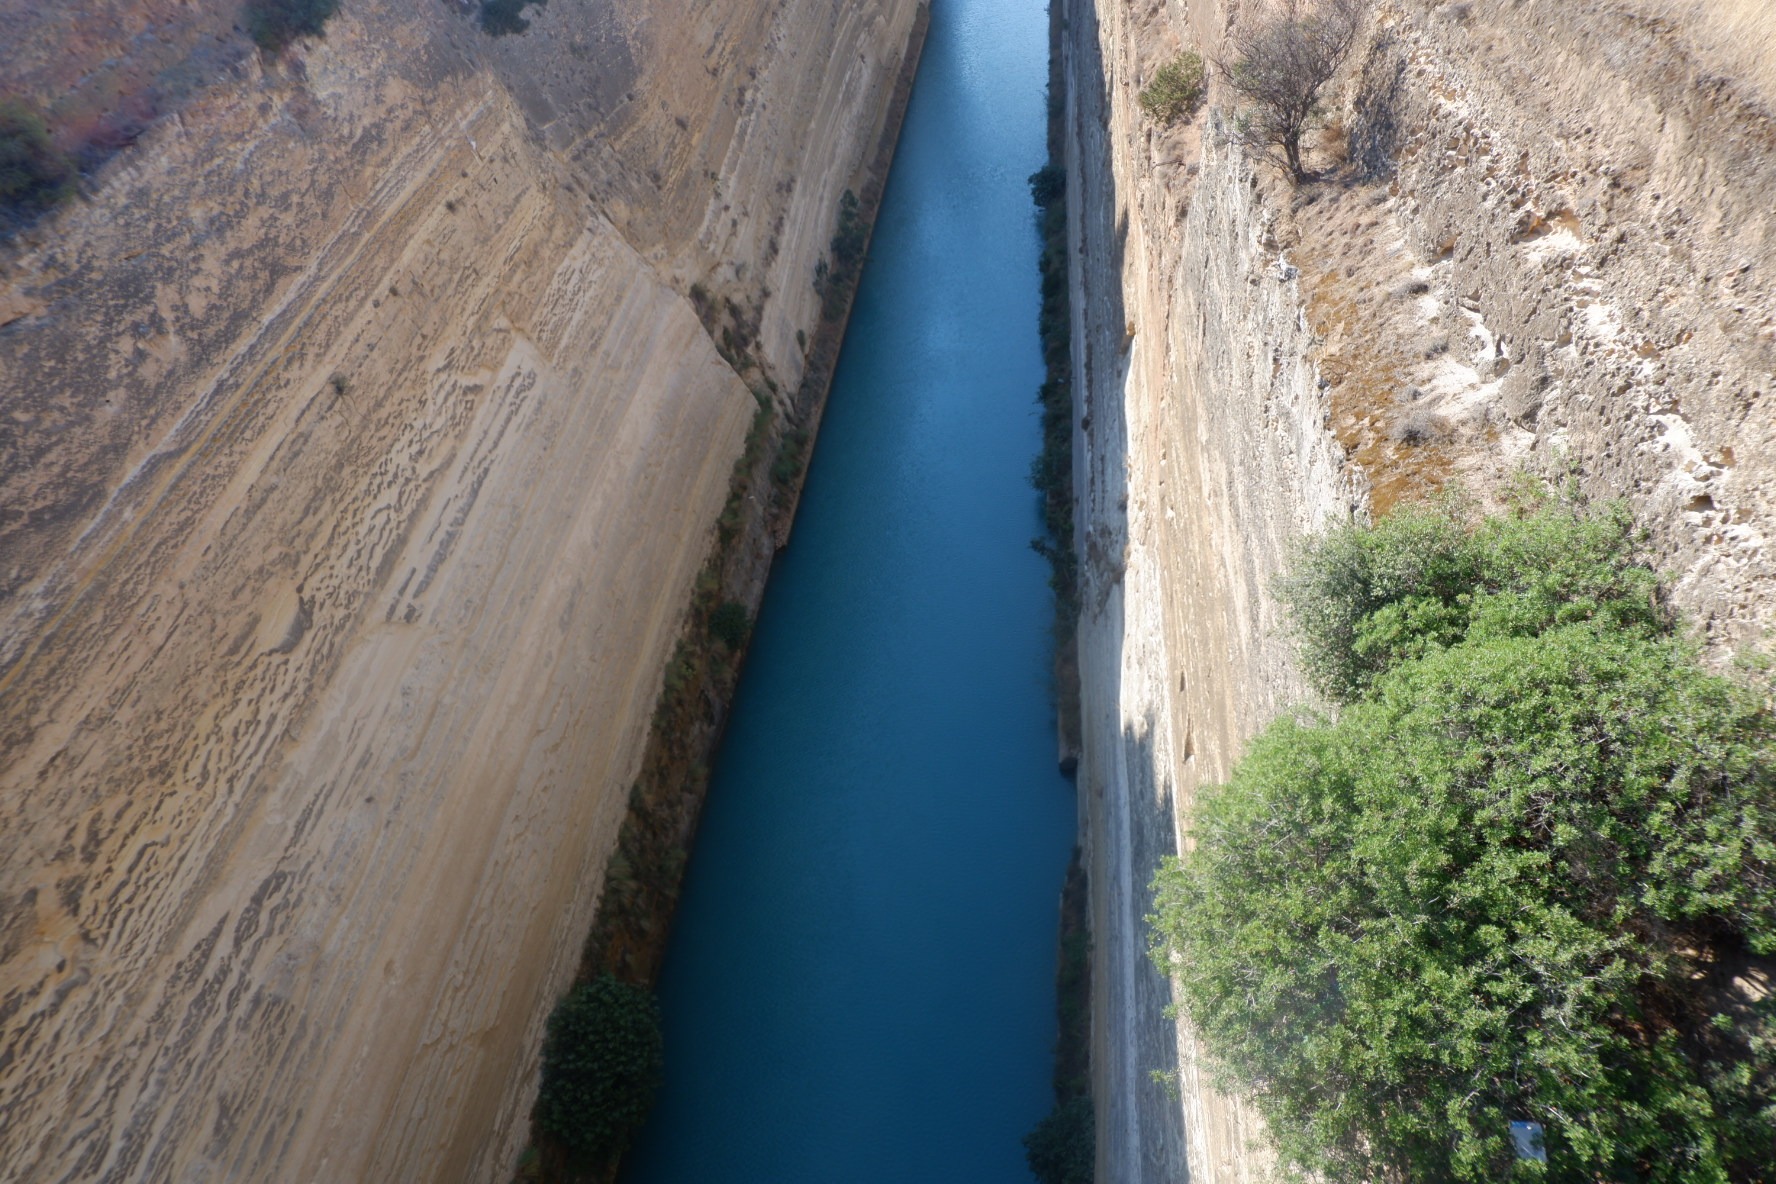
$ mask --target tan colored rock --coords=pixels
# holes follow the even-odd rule
[[[759,320],[751,381],[792,387],[802,372],[795,332],[819,315],[810,281],[844,190],[872,151],[916,10],[911,0],[866,5],[610,3],[593,14],[533,8],[530,33],[493,42],[450,7],[346,8],[327,33],[271,64],[185,6],[112,5],[87,25],[8,0],[5,70],[41,97],[80,67],[86,79],[161,77],[180,63],[221,61],[98,175],[89,197],[34,226],[0,256],[0,378],[7,424],[0,451],[0,1179],[504,1179],[524,1141],[543,1020],[575,968],[681,614],[756,402],[683,295],[695,281]],[[107,109],[77,86],[65,109]]]
[[[1157,860],[1187,846],[1193,792],[1226,777],[1250,736],[1306,697],[1269,586],[1298,538],[1330,522],[1424,496],[1457,479],[1486,499],[1519,467],[1579,482],[1589,497],[1629,499],[1673,579],[1672,592],[1720,653],[1765,641],[1776,615],[1771,458],[1776,456],[1776,300],[1770,194],[1776,187],[1769,38],[1776,16],[1736,4],[1378,0],[1373,23],[1335,97],[1334,127],[1311,160],[1335,179],[1296,191],[1237,145],[1219,94],[1193,124],[1161,129],[1140,113],[1135,97],[1157,67],[1187,46],[1217,57],[1225,31],[1256,6],[1203,0],[1131,4],[1068,0],[1069,198],[1074,237],[1074,374],[1084,422],[1075,443],[1082,559],[1082,814],[1094,900],[1094,1046],[1100,1181],[1263,1179],[1270,1164],[1261,1122],[1207,1079],[1193,1034],[1163,1017],[1170,987],[1146,959],[1147,884]]]

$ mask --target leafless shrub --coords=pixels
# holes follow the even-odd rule
[[[1232,89],[1249,103],[1237,124],[1245,141],[1264,152],[1280,151],[1286,167],[1297,182],[1309,177],[1301,161],[1301,135],[1321,116],[1320,94],[1354,46],[1368,0],[1282,0],[1255,24],[1231,36],[1232,61],[1220,67]]]
[[[1443,417],[1424,411],[1409,411],[1400,415],[1393,423],[1389,434],[1396,443],[1413,445],[1440,442],[1449,439],[1452,433],[1448,423]]]

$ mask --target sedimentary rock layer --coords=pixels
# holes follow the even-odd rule
[[[1269,584],[1304,533],[1462,481],[1483,502],[1520,466],[1598,498],[1626,498],[1649,531],[1652,552],[1718,656],[1763,640],[1776,614],[1769,537],[1776,332],[1768,194],[1776,158],[1766,81],[1720,75],[1718,12],[1684,4],[1379,0],[1349,67],[1331,91],[1331,127],[1309,154],[1323,181],[1293,187],[1237,140],[1228,96],[1212,85],[1207,109],[1187,124],[1161,128],[1138,109],[1139,88],[1182,47],[1222,57],[1225,32],[1257,5],[1175,0],[1153,5],[1067,0],[1075,387],[1081,398],[1076,454],[1082,570],[1082,811],[1094,898],[1094,1049],[1102,1181],[1254,1180],[1266,1169],[1261,1124],[1207,1082],[1193,1036],[1162,1015],[1171,992],[1144,956],[1148,880],[1159,858],[1187,847],[1192,794],[1227,775],[1249,736],[1306,695]]]
[[[1247,1146],[1260,1133],[1237,1102],[1217,1094],[1204,1079],[1193,1040],[1164,1016],[1170,987],[1146,959],[1147,883],[1160,858],[1175,852],[1195,787],[1225,777],[1245,738],[1301,692],[1266,584],[1297,537],[1362,505],[1361,487],[1323,424],[1326,413],[1294,281],[1259,242],[1263,208],[1244,155],[1213,141],[1201,156],[1191,198],[1156,181],[1117,144],[1141,138],[1133,103],[1100,105],[1098,41],[1115,49],[1114,13],[1073,21],[1075,136],[1070,174],[1077,195],[1075,389],[1084,393],[1077,451],[1078,527],[1083,549],[1081,659],[1084,748],[1079,774],[1094,899],[1094,1082],[1099,1118],[1099,1179],[1120,1181],[1259,1179],[1264,1159]]]
[[[820,315],[810,280],[842,193],[872,150],[916,8],[910,3],[556,3],[521,36],[492,41],[453,8],[347,6],[325,37],[268,62],[243,46],[184,89],[162,87],[155,120],[93,178],[86,198],[29,230],[0,254],[0,373],[7,423],[0,451],[0,1179],[491,1179],[507,1174],[524,1137],[542,1020],[574,968],[684,603],[760,390],[793,389],[803,366],[796,332]],[[214,31],[186,11],[117,4],[99,14],[145,30],[121,41],[7,3],[9,81],[54,112],[59,75],[94,57],[81,78],[165,79],[171,62],[215,64]],[[757,336],[719,350],[686,294],[693,283]]]

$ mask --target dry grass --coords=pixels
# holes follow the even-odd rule
[[[1430,497],[1456,475],[1461,446],[1435,413],[1412,403],[1407,393],[1422,377],[1428,333],[1409,312],[1413,301],[1400,298],[1412,279],[1413,258],[1388,250],[1387,241],[1399,235],[1379,187],[1320,185],[1312,206],[1294,211],[1287,221],[1291,260],[1300,266],[1309,323],[1326,345],[1316,362],[1329,384],[1332,433],[1370,480],[1370,508],[1376,514]],[[1287,203],[1280,189],[1274,196]]]
[[[1647,14],[1671,20],[1707,60],[1717,64],[1722,74],[1742,80],[1759,95],[1765,105],[1776,111],[1776,0],[1634,0],[1633,7]]]

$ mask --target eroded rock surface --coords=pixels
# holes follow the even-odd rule
[[[1094,898],[1094,1053],[1101,1181],[1245,1181],[1264,1178],[1269,1163],[1261,1123],[1207,1080],[1192,1033],[1163,1017],[1171,991],[1146,958],[1147,885],[1158,859],[1187,847],[1193,793],[1226,777],[1250,736],[1309,693],[1297,674],[1270,583],[1300,537],[1326,524],[1427,496],[1456,479],[1484,503],[1521,468],[1634,507],[1678,602],[1719,656],[1767,642],[1776,607],[1770,539],[1776,414],[1776,242],[1771,225],[1776,15],[1677,0],[1377,1],[1363,41],[1333,91],[1332,126],[1309,153],[1321,180],[1294,188],[1239,143],[1222,93],[1194,121],[1162,129],[1139,111],[1138,90],[1182,47],[1220,57],[1227,30],[1256,6],[1207,0],[1067,0],[1075,387],[1082,401],[1075,449],[1082,570],[1082,810]]]
[[[455,5],[346,5],[325,36],[267,62],[209,9],[120,2],[72,17],[7,0],[0,68],[76,139],[126,107],[145,116],[91,180],[88,195],[0,248],[0,883],[0,1179],[492,1179],[506,1175],[523,1143],[543,1019],[576,964],[686,598],[760,391],[794,390],[820,307],[811,280],[843,192],[872,153],[915,16],[915,4],[553,2],[522,36],[491,40]],[[748,338],[712,340],[691,287]]]

